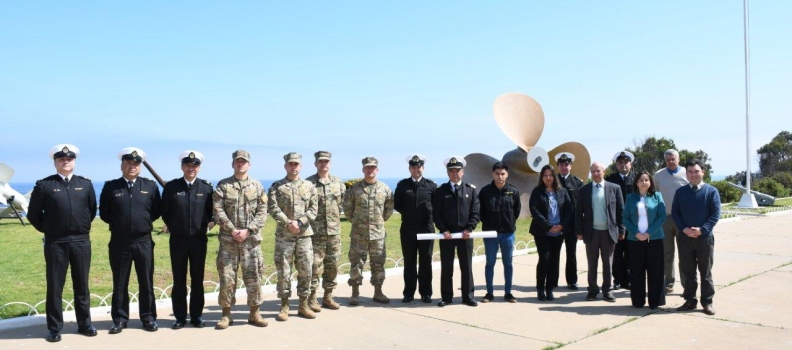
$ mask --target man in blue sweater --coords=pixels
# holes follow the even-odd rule
[[[677,227],[682,234],[677,236],[680,275],[684,293],[685,303],[676,310],[681,311],[696,310],[697,304],[696,294],[698,286],[696,268],[700,273],[702,282],[701,291],[701,303],[705,314],[714,315],[715,311],[711,304],[715,292],[711,271],[714,259],[714,234],[713,230],[720,217],[720,197],[716,188],[702,182],[703,174],[702,164],[697,160],[687,162],[685,166],[689,185],[680,187],[676,192],[672,207],[672,216]]]

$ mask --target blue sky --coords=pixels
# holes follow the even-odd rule
[[[165,179],[179,177],[178,154],[185,149],[197,149],[207,155],[200,177],[218,179],[230,175],[232,150],[243,147],[253,153],[251,175],[265,180],[283,177],[282,154],[294,150],[308,157],[319,148],[334,152],[334,173],[345,178],[360,176],[360,158],[370,155],[380,158],[380,177],[407,177],[406,155],[417,152],[428,156],[426,175],[444,178],[443,158],[479,152],[498,158],[516,146],[499,130],[492,115],[492,102],[506,91],[529,94],[541,103],[546,117],[544,132],[537,145],[549,150],[569,140],[586,144],[594,160],[607,161],[616,152],[649,135],[672,137],[680,148],[709,152],[716,176],[728,175],[745,168],[745,142],[742,1],[713,1],[609,1],[522,1],[282,2],[78,2],[17,1],[0,3],[0,161],[16,169],[14,182],[29,182],[55,172],[46,152],[57,143],[73,143],[82,149],[76,172],[99,181],[121,176],[116,153],[126,146],[137,146],[148,152],[150,162]],[[791,130],[792,63],[792,1],[752,1],[751,7],[752,141],[755,150],[782,130]],[[308,163],[303,173],[311,173],[314,167]]]

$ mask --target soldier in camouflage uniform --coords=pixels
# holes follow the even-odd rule
[[[352,296],[349,301],[349,305],[359,305],[359,287],[362,283],[362,269],[369,255],[372,276],[370,282],[375,288],[374,302],[386,303],[390,301],[382,292],[382,285],[385,279],[384,265],[386,257],[385,237],[386,239],[385,223],[393,213],[394,207],[393,195],[389,187],[382,182],[377,180],[378,162],[375,157],[367,157],[362,160],[364,179],[354,184],[345,195],[344,208],[345,215],[352,225],[350,248],[348,256],[351,263],[349,284],[353,289]]]
[[[289,304],[289,299],[291,295],[291,268],[293,262],[298,272],[297,294],[300,301],[298,315],[310,319],[316,318],[315,314],[308,305],[313,257],[311,238],[313,231],[310,224],[317,216],[317,196],[316,189],[310,182],[300,179],[299,174],[301,167],[301,156],[293,151],[284,156],[286,177],[273,183],[268,192],[270,214],[277,222],[274,258],[278,273],[277,290],[278,296],[281,300],[281,310],[276,318],[279,322],[288,320]]]
[[[261,284],[261,276],[263,268],[263,260],[260,244],[262,238],[260,232],[265,223],[267,212],[267,198],[263,186],[256,180],[249,178],[247,173],[250,167],[250,154],[244,150],[237,150],[232,154],[234,175],[222,180],[217,184],[213,197],[214,218],[220,229],[218,237],[220,243],[216,262],[220,279],[220,288],[218,302],[222,309],[222,317],[215,329],[225,329],[234,322],[231,316],[231,308],[236,302],[235,296],[237,284],[237,270],[241,267],[250,312],[248,323],[261,327],[267,326],[267,322],[260,315],[259,308],[262,301]]]
[[[325,291],[322,306],[329,309],[336,310],[340,307],[338,303],[334,301],[332,293],[336,285],[338,262],[341,256],[340,219],[346,186],[340,178],[329,174],[332,153],[325,151],[315,152],[315,165],[317,169],[317,173],[307,178],[317,189],[318,201],[318,215],[311,225],[314,233],[312,240],[314,256],[309,303],[313,311],[319,311],[316,293],[319,283],[320,275],[323,280],[322,285]]]

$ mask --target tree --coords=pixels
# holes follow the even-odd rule
[[[684,166],[685,162],[689,160],[696,159],[700,160],[704,165],[704,181],[709,183],[712,170],[710,163],[711,159],[705,151],[701,150],[693,152],[686,150],[681,150],[677,148],[673,140],[662,137],[657,139],[655,136],[650,136],[639,142],[634,142],[634,147],[626,149],[636,157],[633,163],[633,171],[638,172],[645,170],[652,173],[665,167],[664,152],[669,149],[677,149],[680,154],[680,166]],[[607,170],[608,174],[616,172],[615,164],[611,163]]]
[[[761,147],[757,152],[759,156],[759,166],[762,174],[769,177],[778,172],[792,172],[792,134],[788,131],[782,131],[772,139],[771,142]]]

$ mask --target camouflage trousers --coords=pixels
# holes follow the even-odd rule
[[[274,258],[277,271],[277,292],[278,298],[287,298],[291,297],[291,287],[292,261],[297,270],[297,295],[304,298],[310,294],[310,287],[313,258],[313,250],[310,236],[288,239],[276,238],[275,247]]]
[[[334,289],[337,284],[336,280],[338,272],[338,262],[340,259],[342,247],[341,246],[341,240],[339,235],[315,235],[312,236],[313,254],[313,268],[311,282],[311,290],[316,291],[319,285],[319,279],[322,278],[322,288],[327,289]]]
[[[386,246],[385,239],[371,239],[367,235],[352,235],[350,245],[348,256],[351,265],[350,270],[350,278],[348,282],[349,286],[362,285],[363,280],[362,271],[368,257],[370,257],[371,276],[370,283],[375,286],[381,286],[385,279],[385,274],[384,265],[386,257]]]
[[[240,266],[247,293],[247,301],[249,306],[258,306],[262,303],[261,278],[263,271],[264,261],[259,242],[249,238],[241,243],[220,241],[220,244],[216,261],[220,280],[218,303],[223,308],[229,308],[235,305],[236,301],[235,297],[237,286],[237,272]]]

